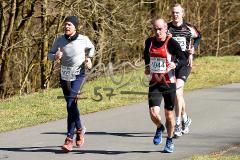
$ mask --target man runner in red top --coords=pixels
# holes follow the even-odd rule
[[[165,113],[167,128],[167,138],[165,147],[163,151],[170,153],[174,151],[174,145],[172,140],[175,122],[173,108],[174,110],[174,104],[176,93],[176,81],[174,68],[179,65],[184,65],[187,60],[185,55],[177,41],[167,35],[167,23],[162,19],[156,19],[153,23],[153,28],[155,36],[148,38],[145,43],[144,55],[145,65],[145,74],[151,75],[151,80],[150,80],[148,97],[149,105],[149,110],[151,119],[157,127],[153,142],[156,146],[162,142],[162,134],[165,128],[161,123],[160,110],[160,105],[163,97],[165,105],[164,104]],[[174,59],[178,59],[178,63],[174,63]]]
[[[176,78],[177,78],[176,85],[177,88],[175,106],[176,124],[175,126],[174,135],[176,138],[181,136],[183,134],[187,134],[189,131],[189,127],[191,123],[191,119],[186,113],[185,100],[184,102],[183,91],[184,85],[191,71],[194,51],[196,50],[199,44],[201,39],[201,35],[194,26],[191,25],[187,23],[183,20],[184,15],[184,11],[183,7],[179,4],[175,4],[172,9],[172,22],[168,23],[168,29],[174,39],[180,44],[182,51],[184,51],[185,55],[188,60],[187,62],[188,64],[187,66],[183,66],[179,65],[175,70]],[[193,44],[190,43],[193,41]]]

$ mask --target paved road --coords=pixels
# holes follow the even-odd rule
[[[148,113],[147,103],[137,104],[90,114],[83,116],[82,119],[87,128],[86,142],[81,150],[74,148],[73,152],[66,154],[62,152],[60,148],[65,138],[65,128],[66,124],[65,120],[61,120],[37,126],[17,130],[0,134],[0,160],[65,160],[67,159],[76,160],[134,160],[138,159],[145,160],[179,160],[197,154],[204,154],[220,150],[235,144],[240,144],[240,84],[232,84],[210,89],[204,89],[193,91],[186,93],[186,100],[188,105],[188,112],[191,116],[192,120],[191,133],[173,141],[175,144],[175,152],[171,154],[162,152],[165,142],[165,138],[163,144],[156,146],[152,144],[152,137],[156,129],[151,122]]]

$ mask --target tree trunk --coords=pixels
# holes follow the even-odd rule
[[[43,32],[41,51],[41,89],[49,88],[48,87],[48,63],[47,59],[48,53],[48,40],[47,23],[47,10],[48,0],[44,0],[42,4],[42,9],[41,7],[42,13],[41,21],[42,25],[42,34]]]
[[[5,32],[3,34],[2,41],[0,42],[1,46],[0,47],[0,60],[1,58],[0,65],[0,95],[3,99],[5,95],[7,87],[6,88],[6,83],[9,77],[8,76],[8,68],[9,70],[8,63],[10,55],[11,54],[7,54],[7,47],[11,45],[9,45],[10,41],[10,38],[12,33],[15,20],[16,6],[16,0],[13,0],[11,3],[11,10],[8,24],[7,25]],[[1,16],[1,20],[4,21],[4,14]],[[2,2],[1,5],[2,7]],[[3,12],[2,10],[1,12]]]
[[[221,5],[220,6],[221,2],[220,0],[217,0],[217,22],[218,20],[217,29],[217,42],[216,55],[214,56],[218,56],[219,55],[220,41],[220,31],[221,27],[220,29],[221,25],[221,7],[220,9]]]

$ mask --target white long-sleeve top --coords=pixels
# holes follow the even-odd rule
[[[64,35],[59,36],[55,41],[53,44],[53,45],[48,54],[48,56],[49,60],[53,61],[56,53],[58,49],[59,47],[62,53],[63,51],[63,54],[61,60],[61,64],[62,66],[71,67],[80,67],[83,63],[85,61],[86,53],[88,53],[88,57],[93,57],[95,54],[95,48],[94,46],[88,37],[83,35],[79,34],[77,38],[77,39],[70,41],[66,39]]]

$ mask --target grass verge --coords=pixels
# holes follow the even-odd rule
[[[230,147],[229,147],[217,152],[214,152],[208,155],[196,155],[189,159],[185,159],[188,160],[240,160],[240,154],[239,156],[240,150],[239,151],[240,147],[240,145],[239,144],[235,144],[237,145],[234,145]]]
[[[214,156],[206,155],[204,156],[196,156],[190,159],[191,160],[240,160],[240,156],[224,156],[216,157]]]

